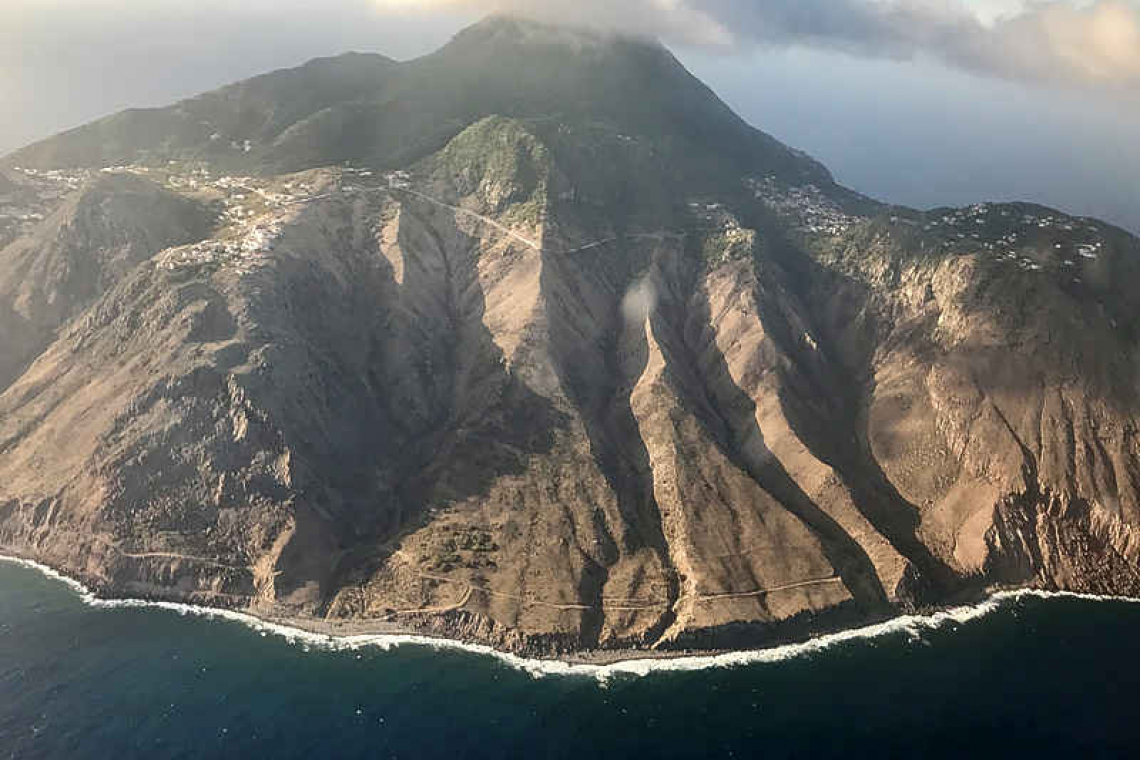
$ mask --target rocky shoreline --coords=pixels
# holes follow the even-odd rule
[[[1140,602],[1133,598],[1104,596],[1022,587],[991,586],[967,593],[950,603],[874,620],[849,621],[847,626],[817,619],[799,621],[799,626],[768,627],[766,641],[746,640],[749,631],[709,631],[698,639],[709,643],[708,648],[696,646],[659,649],[628,647],[587,650],[573,648],[568,642],[528,640],[516,631],[501,631],[496,635],[486,635],[496,626],[469,613],[440,615],[403,625],[384,621],[356,619],[327,619],[281,614],[202,603],[201,594],[180,595],[175,593],[140,598],[121,594],[102,583],[89,584],[70,573],[6,547],[0,547],[0,562],[9,562],[34,569],[67,584],[88,603],[100,606],[150,606],[175,609],[181,613],[229,619],[288,638],[313,637],[313,642],[334,647],[387,646],[406,644],[451,648],[499,658],[526,669],[560,666],[606,668],[665,661],[688,661],[724,665],[735,658],[770,659],[789,647],[797,651],[822,648],[843,640],[883,635],[906,629],[937,627],[949,621],[966,622],[996,609],[1002,601],[1023,594]]]

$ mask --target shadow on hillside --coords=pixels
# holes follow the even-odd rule
[[[348,242],[336,255],[339,272],[324,271],[306,256],[290,263],[291,314],[320,374],[316,410],[301,410],[324,428],[307,432],[300,458],[305,464],[305,496],[325,519],[319,528],[333,533],[339,555],[325,587],[326,597],[350,582],[362,582],[383,565],[403,537],[427,524],[431,510],[485,495],[500,478],[525,473],[530,458],[551,452],[557,430],[565,425],[565,415],[512,374],[483,319],[486,306],[477,271],[481,242],[460,232],[446,213],[405,203],[399,241],[405,263],[400,278],[385,257],[374,250],[352,249]]]
[[[870,559],[861,546],[805,493],[766,446],[763,434],[756,420],[756,404],[734,381],[725,358],[715,341],[715,330],[708,300],[702,293],[696,293],[698,286],[695,281],[678,285],[677,294],[695,293],[682,308],[687,311],[688,322],[701,326],[695,336],[678,325],[671,328],[684,337],[687,364],[696,366],[698,352],[713,360],[701,362],[699,393],[704,397],[691,400],[709,434],[727,458],[759,484],[762,489],[803,522],[819,539],[825,555],[861,608],[870,613],[882,612],[887,604],[887,596]],[[701,341],[700,347],[689,344],[694,337]]]
[[[919,570],[920,580],[909,592],[917,603],[932,603],[963,585],[963,581],[916,536],[920,520],[918,507],[905,499],[888,479],[872,451],[867,434],[867,410],[875,387],[871,367],[873,347],[878,345],[880,327],[873,314],[859,313],[860,305],[870,302],[866,285],[822,267],[784,234],[782,225],[768,214],[755,221],[764,230],[768,247],[765,275],[779,283],[800,305],[799,311],[819,340],[818,350],[806,358],[803,348],[781,315],[764,308],[769,301],[761,292],[759,300],[772,339],[795,361],[794,368],[782,368],[782,387],[788,390],[781,399],[789,424],[814,455],[835,469],[852,493],[856,506],[880,533]],[[801,387],[807,388],[807,395],[794,392]]]
[[[599,527],[607,538],[603,553],[606,564],[584,574],[580,592],[582,600],[594,600],[595,611],[588,613],[583,623],[582,640],[588,645],[597,642],[604,619],[602,595],[608,576],[608,566],[647,547],[655,553],[666,573],[668,599],[674,601],[679,592],[656,498],[649,453],[631,406],[631,395],[648,362],[649,350],[643,329],[626,326],[619,295],[633,278],[629,256],[609,260],[610,267],[590,267],[591,256],[577,261],[554,253],[545,255],[542,279],[543,292],[550,309],[550,342],[560,383],[584,424],[592,454],[615,497],[623,525],[617,538],[603,515],[598,516]],[[569,302],[563,297],[568,289],[576,296],[587,287],[609,292],[608,314],[590,314],[585,302]],[[577,329],[584,315],[572,313],[575,308],[604,323],[604,343],[593,341]],[[655,641],[675,619],[671,606],[645,635],[647,642]],[[615,255],[603,246],[601,256]]]

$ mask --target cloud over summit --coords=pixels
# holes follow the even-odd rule
[[[1021,80],[1140,90],[1140,4],[1135,0],[782,0],[566,0],[376,0],[383,8],[404,10],[449,8],[483,12],[494,11],[516,13],[553,21],[585,24],[656,36],[670,42],[731,50],[756,46],[794,45],[839,50],[863,56],[899,58],[926,57],[979,74]]]

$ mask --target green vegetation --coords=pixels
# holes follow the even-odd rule
[[[756,255],[757,243],[757,235],[754,230],[746,229],[733,225],[725,228],[706,232],[695,237],[695,241],[699,248],[699,256],[704,265],[710,268],[733,261],[752,259]]]
[[[431,172],[449,177],[460,195],[475,193],[495,212],[510,207],[510,221],[531,226],[539,225],[545,214],[551,170],[551,159],[545,147],[520,122],[502,117],[488,117],[470,127],[450,142],[444,150],[431,158],[425,168]]]
[[[42,168],[141,163],[160,166],[170,160],[201,161],[218,170],[240,173],[278,173],[349,162],[381,169],[406,167],[437,151],[470,126],[495,115],[524,121],[558,154],[554,159],[585,185],[583,194],[603,204],[631,196],[685,193],[696,187],[715,188],[748,172],[774,173],[796,180],[831,184],[824,167],[747,125],[679,64],[667,50],[656,45],[561,30],[501,17],[475,25],[433,55],[401,64],[378,56],[350,54],[259,77],[161,109],[127,111],[26,148],[10,157],[11,164]],[[602,181],[590,185],[582,166],[602,173]]]

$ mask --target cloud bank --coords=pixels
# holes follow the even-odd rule
[[[926,57],[975,73],[1018,80],[1082,85],[1131,90],[1140,88],[1140,0],[866,0],[570,0],[376,0],[383,9],[402,11],[453,9],[480,12],[516,13],[553,21],[577,23],[660,37],[668,42],[730,50],[759,46],[796,45],[844,51],[859,55],[900,59]]]

